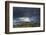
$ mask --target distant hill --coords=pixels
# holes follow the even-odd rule
[[[21,22],[20,24],[14,25],[13,24],[14,29],[16,27],[39,27],[40,25],[40,23],[36,23],[26,22]]]

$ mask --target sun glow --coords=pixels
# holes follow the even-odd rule
[[[30,19],[27,17],[23,17],[19,18],[21,21],[30,22]]]

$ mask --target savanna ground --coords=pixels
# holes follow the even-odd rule
[[[40,27],[40,23],[34,23],[24,22],[26,23],[16,24],[18,25],[13,25],[13,28],[22,27]]]

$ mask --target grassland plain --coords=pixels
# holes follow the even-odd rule
[[[22,27],[40,27],[40,23],[36,23],[24,22],[26,23],[16,24],[18,25],[13,25],[13,28]]]

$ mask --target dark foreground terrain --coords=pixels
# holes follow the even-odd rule
[[[26,23],[22,23],[15,25],[13,25],[13,28],[22,27],[40,27],[40,23],[34,23],[24,22]]]

